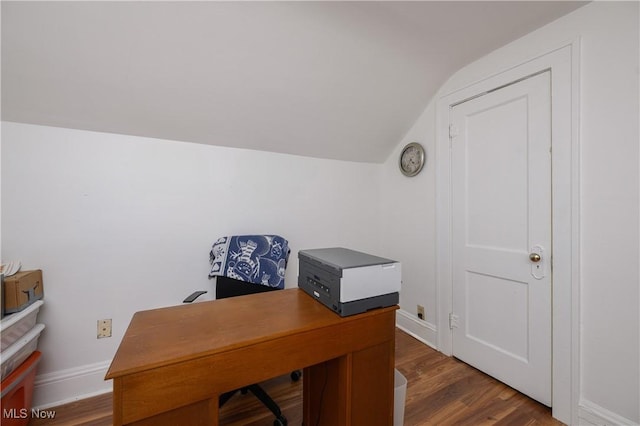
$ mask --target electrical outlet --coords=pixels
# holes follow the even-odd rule
[[[419,305],[417,305],[417,315],[419,319],[424,320],[425,320],[425,311],[423,306]]]
[[[110,319],[104,319],[102,320],[98,320],[97,323],[97,339],[111,337],[112,333],[112,320]]]

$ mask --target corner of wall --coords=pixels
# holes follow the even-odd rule
[[[639,424],[634,422],[608,410],[588,400],[582,400],[579,405],[578,414],[578,421],[580,425],[587,426],[596,426],[619,425],[638,426]]]
[[[436,340],[437,342],[437,331],[435,325],[425,321],[422,321],[416,318],[407,311],[401,309],[396,312],[396,326],[403,331],[429,346],[437,350]]]

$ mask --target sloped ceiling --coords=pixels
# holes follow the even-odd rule
[[[184,2],[2,2],[2,120],[280,152],[314,157],[383,163],[447,78],[463,66],[501,46],[585,4],[581,2],[552,1],[474,2]]]

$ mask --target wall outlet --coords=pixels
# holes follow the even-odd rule
[[[424,320],[425,318],[425,311],[423,306],[419,305],[417,305],[417,315],[419,319]]]
[[[112,320],[110,319],[105,319],[101,320],[98,320],[97,323],[97,339],[111,337],[112,335]]]

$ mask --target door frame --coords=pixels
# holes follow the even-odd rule
[[[552,287],[552,412],[554,417],[567,424],[574,424],[578,421],[579,376],[580,369],[579,346],[579,205],[579,46],[578,39],[445,95],[438,100],[436,107],[436,249],[437,349],[447,355],[452,355],[452,332],[449,327],[449,314],[452,310],[452,303],[451,186],[451,159],[449,132],[449,111],[452,106],[545,70],[551,70],[552,110]]]

